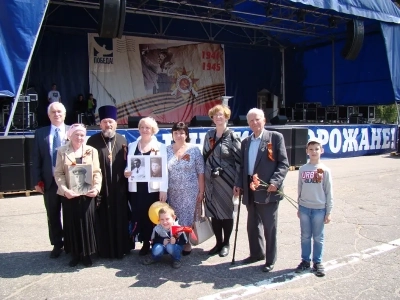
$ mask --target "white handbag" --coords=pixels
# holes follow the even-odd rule
[[[192,227],[193,229],[194,237],[192,233],[190,236],[190,243],[193,245],[198,245],[204,242],[213,236],[214,234],[209,218],[204,215],[204,208],[202,203],[201,206],[201,213],[199,217],[195,217],[195,220]],[[198,211],[196,208],[196,212]]]

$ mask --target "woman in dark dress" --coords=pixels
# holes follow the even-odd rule
[[[234,222],[233,217],[234,204],[233,203],[233,187],[240,170],[241,146],[241,140],[233,136],[233,133],[228,131],[227,124],[231,114],[230,110],[227,106],[217,105],[209,110],[209,116],[217,127],[208,131],[204,140],[203,155],[207,154],[211,149],[215,148],[209,155],[205,164],[205,192],[206,216],[211,218],[212,226],[216,240],[216,245],[209,251],[209,255],[219,254],[223,258],[229,254],[229,242],[233,227]],[[219,139],[223,139],[218,144],[217,143]]]
[[[130,167],[132,169],[126,168],[124,174],[126,178],[132,178],[129,184],[130,203],[132,212],[132,233],[133,239],[144,243],[139,253],[141,256],[149,254],[151,236],[154,225],[151,221],[148,215],[148,211],[150,207],[154,202],[159,201],[165,202],[167,197],[168,179],[167,168],[165,167],[164,177],[151,182],[142,182],[145,180],[136,174],[143,174],[141,168],[149,168],[149,166],[144,166],[136,163]],[[166,157],[166,146],[158,141],[154,135],[159,131],[156,121],[150,117],[145,117],[140,120],[138,126],[140,136],[138,140],[129,144],[128,149],[128,156],[137,155],[143,156],[150,155],[160,155]],[[166,158],[164,161],[166,165]]]
[[[58,149],[56,166],[54,171],[54,175],[58,188],[57,193],[63,197],[64,246],[66,253],[72,252],[72,260],[68,263],[72,267],[76,266],[80,260],[86,266],[92,266],[90,255],[96,253],[96,248],[95,233],[94,229],[95,223],[94,217],[95,213],[95,197],[100,193],[102,177],[99,162],[97,150],[90,146],[85,145],[86,130],[84,126],[80,124],[74,124],[70,128],[67,134],[69,142]],[[89,174],[91,168],[85,168],[85,165],[91,165],[92,174]],[[86,188],[90,182],[90,189]],[[82,164],[82,166],[74,166],[78,164]],[[77,181],[81,181],[80,185]]]

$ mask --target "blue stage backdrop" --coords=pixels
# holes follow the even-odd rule
[[[317,137],[322,140],[324,151],[323,158],[336,158],[353,157],[366,155],[381,154],[387,153],[396,149],[397,135],[397,125],[379,125],[367,124],[365,125],[331,125],[309,126],[295,126],[298,127],[307,127],[309,138],[313,137]],[[201,148],[203,144],[206,132],[211,128],[203,127],[197,128],[190,128],[190,133],[191,143],[196,144]],[[161,129],[156,136],[158,140],[169,146],[172,141],[172,135],[170,129]],[[126,137],[128,143],[135,141],[139,136],[138,130],[134,129],[119,129],[118,132]],[[252,133],[248,127],[233,127],[232,129],[242,140]],[[87,136],[91,136],[99,131],[89,130]]]

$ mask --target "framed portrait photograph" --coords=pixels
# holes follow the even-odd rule
[[[88,164],[75,164],[77,165],[70,166],[69,169],[70,186],[69,188],[78,194],[83,195],[85,195],[92,187],[92,182],[93,178],[92,171],[92,165]]]
[[[131,175],[128,179],[129,182],[147,182],[149,176],[150,175],[146,174],[146,163],[145,158],[147,157],[140,155],[128,155],[127,160],[128,165],[128,169],[131,171]]]
[[[128,169],[131,171],[131,175],[128,180],[130,182],[159,182],[164,180],[167,175],[166,164],[166,157],[159,155],[148,155],[144,156],[140,155],[128,155]]]

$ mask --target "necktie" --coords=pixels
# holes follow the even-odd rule
[[[139,172],[137,167],[137,174]]]
[[[55,132],[53,139],[53,153],[52,157],[53,167],[55,167],[56,163],[57,155],[57,151],[58,149],[61,145],[61,141],[59,133],[60,129],[56,127]]]

